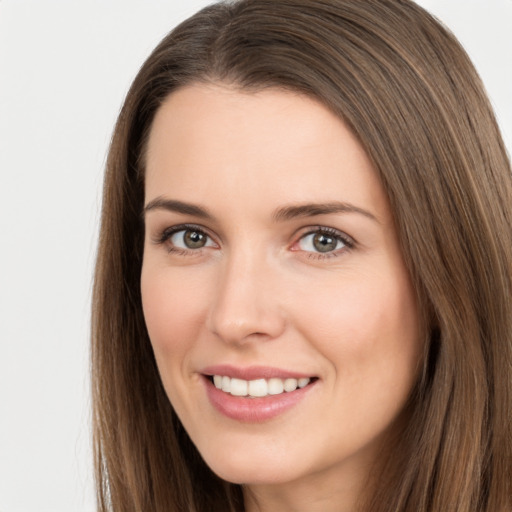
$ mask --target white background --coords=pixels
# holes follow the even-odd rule
[[[151,49],[174,25],[210,1],[200,0],[103,0],[0,0],[0,512],[87,512],[95,509],[90,452],[88,369],[89,304],[99,211],[102,171],[112,127],[129,84]],[[483,78],[496,109],[509,150],[512,145],[512,0],[423,0],[419,3],[435,14],[455,32],[472,57]]]

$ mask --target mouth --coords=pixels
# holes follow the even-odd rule
[[[218,390],[235,397],[258,398],[263,398],[269,396],[281,395],[285,393],[292,393],[298,389],[302,389],[314,383],[318,379],[315,377],[308,377],[292,378],[294,377],[282,378],[275,377],[269,378],[261,378],[250,380],[215,374],[216,375],[204,375]]]
[[[211,404],[216,410],[229,419],[244,423],[260,423],[269,421],[298,406],[305,401],[313,403],[305,397],[316,395],[313,388],[318,388],[319,377],[278,368],[263,366],[240,367],[228,365],[216,365],[201,369],[200,374],[205,385],[205,390]]]

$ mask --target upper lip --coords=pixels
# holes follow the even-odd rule
[[[278,378],[286,379],[287,378],[311,378],[313,375],[300,372],[287,370],[279,368],[266,366],[258,366],[238,367],[226,364],[217,365],[207,366],[199,371],[204,375],[211,376],[215,375],[226,376],[246,380]]]

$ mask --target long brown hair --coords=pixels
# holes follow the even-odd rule
[[[94,288],[92,330],[92,357],[94,444],[99,510],[121,512],[214,511],[243,510],[240,487],[219,480],[206,466],[177,419],[161,385],[143,318],[139,285],[143,248],[144,149],[154,114],[167,96],[179,87],[198,82],[224,82],[249,91],[271,87],[300,92],[322,101],[353,130],[375,165],[389,197],[397,225],[403,253],[418,294],[427,342],[422,375],[411,397],[409,421],[392,456],[386,458],[372,493],[366,497],[365,512],[503,512],[512,510],[512,178],[510,165],[493,113],[477,73],[455,38],[426,12],[409,0],[242,0],[209,6],[178,26],[157,47],[140,70],[128,94],[115,129],[106,168],[101,229]]]

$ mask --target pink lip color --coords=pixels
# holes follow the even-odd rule
[[[284,392],[278,395],[270,395],[259,398],[239,397],[233,396],[216,388],[208,377],[203,378],[210,402],[217,411],[229,418],[237,421],[249,423],[259,423],[267,421],[283,413],[299,403],[315,385],[317,381],[314,381],[304,388],[298,388],[292,392]],[[309,376],[302,374],[292,373],[274,368],[253,367],[249,368],[236,368],[228,366],[217,366],[202,369],[203,375],[222,375],[249,380],[260,378],[300,378]]]
[[[200,370],[200,374],[214,376],[215,375],[228,376],[232,378],[237,378],[245,380],[265,379],[274,378],[280,378],[284,379],[289,378],[307,378],[313,376],[307,374],[299,373],[272,367],[261,366],[241,367],[237,367],[229,365],[215,365],[206,367]]]

